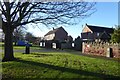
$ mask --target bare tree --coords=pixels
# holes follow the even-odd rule
[[[5,34],[5,45],[4,56],[3,61],[6,61],[15,60],[13,52],[13,48],[12,39],[13,34],[12,34],[14,30],[15,29],[19,26],[28,24],[35,23],[35,24],[40,23],[45,25],[49,27],[49,25],[60,24],[73,24],[75,23],[74,19],[82,19],[89,16],[95,11],[94,8],[95,3],[84,2],[83,0],[80,2],[47,2],[20,2],[17,0],[10,1],[12,0],[6,0],[9,2],[1,1],[0,2],[0,12],[2,12],[2,27],[3,31]]]
[[[22,40],[24,40],[25,35],[26,31],[26,28],[22,26],[17,27],[15,30],[14,28],[13,36],[13,40],[15,43],[16,46],[17,41]]]
[[[28,32],[27,32],[25,36],[25,40],[31,43],[33,43],[34,42],[36,38],[32,33]]]

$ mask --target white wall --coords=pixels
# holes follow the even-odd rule
[[[46,41],[47,40],[53,40],[55,36],[55,34],[52,34],[48,35],[44,37]]]

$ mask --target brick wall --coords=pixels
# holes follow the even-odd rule
[[[87,43],[83,42],[82,47],[82,53],[94,55],[102,56],[106,56],[106,55],[108,51],[107,49],[110,48],[112,48],[112,53],[114,58],[120,58],[120,44],[115,43],[117,44],[113,43],[107,43],[103,42],[99,43],[94,42],[92,43]]]

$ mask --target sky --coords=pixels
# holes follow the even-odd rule
[[[112,28],[113,26],[113,29],[115,25],[118,25],[118,3],[116,2],[97,2],[97,4],[95,6],[97,10],[96,12],[89,17],[86,18],[81,21],[76,25],[65,26],[65,24],[63,27],[63,25],[59,25],[56,27],[61,27],[61,26],[68,32],[68,35],[71,35],[73,38],[74,39],[78,37],[79,36],[81,36],[82,29],[83,29],[86,23],[90,25],[94,25],[99,26]],[[30,32],[37,37],[43,37],[48,31],[53,30],[51,29],[53,28],[49,29],[47,27],[40,25],[41,26],[40,29],[36,27],[37,28],[34,28],[28,27],[28,32]],[[83,24],[83,28],[82,26]]]

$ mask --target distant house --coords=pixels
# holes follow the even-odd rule
[[[82,41],[79,35],[76,39],[75,37],[74,44],[74,50],[82,51]]]
[[[59,28],[54,29],[50,31],[44,36],[44,40],[52,40],[63,41],[67,39],[68,35],[68,34],[64,29],[63,27],[59,27]]]
[[[61,46],[63,46],[66,47],[66,44],[65,44],[67,41],[72,41],[72,37],[71,36],[68,36],[68,34],[63,27],[60,27],[55,29],[53,28],[53,30],[49,31],[48,33],[44,35],[44,39],[41,41],[40,46],[42,46],[42,47],[47,47],[47,48],[61,48]],[[69,38],[70,40],[68,40]],[[71,44],[72,44],[72,43]],[[67,44],[68,45],[68,44]],[[65,45],[65,46],[64,45]],[[68,46],[67,46],[68,47]]]
[[[2,17],[1,16],[2,14],[0,12],[0,41],[4,41],[4,34],[2,28]]]
[[[72,48],[73,40],[72,36],[69,35],[65,41],[63,42],[61,42],[61,49],[71,49]]]
[[[67,42],[73,42],[73,40],[72,36],[69,35],[67,38]]]
[[[85,40],[89,41],[93,41],[97,40],[108,41],[111,39],[111,34],[113,33],[114,29],[113,28],[109,28],[97,26],[90,25],[86,24],[83,30],[82,29],[81,37],[83,41],[87,41]]]
[[[1,28],[0,30],[0,41],[4,41],[4,34]]]
[[[0,40],[2,40],[2,30],[0,28]]]

